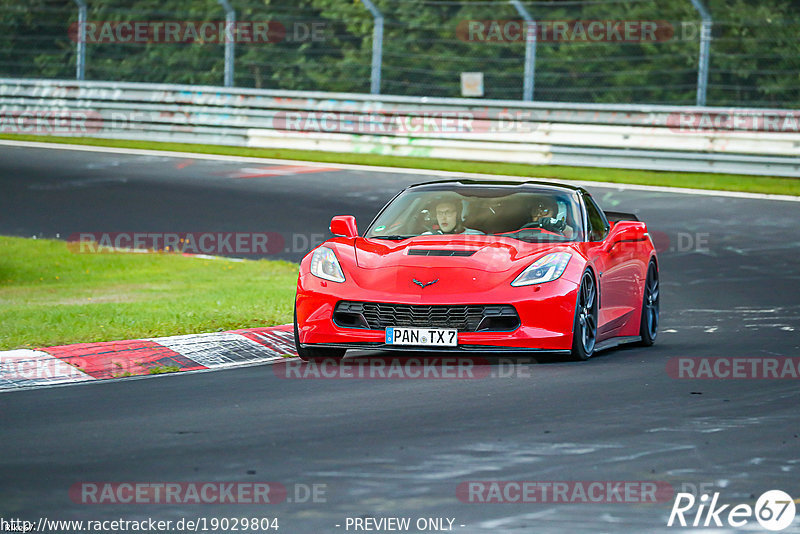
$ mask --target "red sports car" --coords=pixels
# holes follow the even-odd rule
[[[599,350],[634,340],[649,347],[656,339],[659,316],[658,259],[645,224],[634,215],[601,210],[587,191],[578,187],[539,182],[489,182],[460,180],[425,183],[405,188],[382,209],[363,235],[359,234],[354,216],[334,216],[329,227],[334,236],[308,254],[301,262],[296,295],[294,328],[297,351],[302,359],[343,357],[347,349],[422,351],[535,352],[562,353],[583,361]]]

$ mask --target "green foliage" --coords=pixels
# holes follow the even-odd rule
[[[526,5],[536,21],[657,21],[675,29],[673,37],[655,42],[593,42],[540,40],[537,47],[535,98],[542,101],[627,102],[689,105],[695,102],[699,45],[699,15],[688,0],[640,1],[623,2],[531,2]],[[461,71],[484,72],[486,98],[521,99],[525,42],[472,42],[459,37],[458,26],[472,20],[517,20],[521,18],[506,0],[491,2],[416,0],[375,0],[385,19],[381,92],[387,94],[459,97]],[[274,21],[287,30],[285,38],[266,43],[237,43],[235,85],[242,87],[324,91],[369,92],[374,19],[360,0],[231,0],[240,22]],[[797,107],[800,101],[800,4],[786,0],[705,0],[714,19],[708,95],[709,105]],[[76,44],[69,36],[69,26],[77,21],[77,10],[72,2],[49,0],[6,0],[0,4],[0,76],[73,78]],[[86,77],[92,79],[222,85],[225,47],[218,42],[176,44],[152,43],[87,44]],[[224,11],[216,0],[174,0],[166,4],[156,0],[90,0],[88,21],[224,21]],[[313,23],[322,25],[324,39],[295,39]]]
[[[156,366],[148,369],[148,374],[152,375],[159,374],[172,373],[179,372],[180,368],[176,366]]]

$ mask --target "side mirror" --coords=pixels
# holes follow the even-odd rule
[[[358,231],[355,217],[350,215],[343,215],[341,216],[336,216],[332,218],[329,229],[334,236],[341,236],[351,238],[358,237]]]

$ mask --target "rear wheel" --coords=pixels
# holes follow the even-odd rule
[[[658,271],[655,262],[651,261],[649,265],[645,282],[640,327],[641,344],[645,346],[652,346],[657,336],[660,310],[659,303],[659,295],[660,291],[659,286]]]
[[[585,271],[581,279],[581,283],[579,287],[573,329],[572,357],[576,360],[586,360],[592,356],[596,344],[598,308],[597,288],[593,277],[590,271]]]
[[[296,307],[294,313],[294,335],[296,351],[299,357],[304,361],[330,359],[341,360],[345,354],[346,349],[338,348],[316,347],[301,347],[299,340],[299,332]]]

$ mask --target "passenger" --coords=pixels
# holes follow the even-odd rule
[[[439,226],[438,232],[431,233],[450,234],[464,234],[483,235],[483,232],[465,227],[462,220],[461,205],[460,201],[443,200],[437,203],[435,207],[436,218]]]

